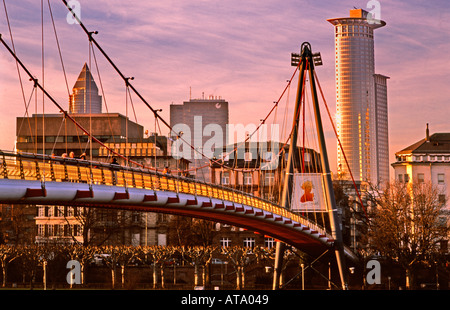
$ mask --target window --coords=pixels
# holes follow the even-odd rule
[[[45,211],[46,207],[44,206],[39,206],[38,209],[38,217],[44,217],[45,215]]]
[[[244,248],[248,248],[253,249],[255,245],[255,238],[251,237],[246,237],[248,238],[244,238],[243,242],[243,246]]]
[[[404,176],[404,182],[407,183],[409,182],[409,176],[410,175],[406,174]]]
[[[72,207],[67,207],[66,211],[66,215],[67,217],[71,217],[74,216],[74,208]]]
[[[72,224],[71,224],[67,225],[66,237],[67,236],[73,236],[74,234],[73,235],[74,231],[74,225]]]
[[[272,186],[274,183],[275,175],[274,177],[274,172],[266,172],[264,176],[264,185],[267,186]]]
[[[246,152],[244,155],[244,160],[247,162],[252,160],[252,153],[250,152]]]
[[[444,184],[445,182],[445,174],[439,174],[437,175],[438,179],[438,184]]]
[[[229,161],[229,154],[227,152],[223,152],[221,155],[221,157],[223,160],[224,161]]]
[[[38,226],[38,236],[45,236],[45,225],[41,224],[36,225]]]
[[[438,200],[439,202],[443,207],[446,203],[446,196],[442,194],[441,194],[439,195],[438,196]]]
[[[226,237],[222,238],[220,240],[220,245],[222,248],[226,248],[230,246],[231,246],[231,239]]]
[[[304,162],[305,162],[309,163],[311,160],[311,154],[307,152],[305,152],[304,155]]]
[[[55,208],[55,212],[56,211],[54,216],[57,217],[63,217],[65,216],[64,207],[65,206],[59,206]]]
[[[252,185],[252,174],[248,172],[244,173],[244,185]]]
[[[76,224],[74,225],[73,226],[73,236],[82,236],[83,232],[81,226],[81,225]]]
[[[423,183],[424,181],[424,174],[423,173],[419,173],[417,176],[418,180],[419,183]]]
[[[54,236],[54,225],[47,225],[47,236]]]
[[[398,175],[398,180],[399,182],[403,182],[403,175],[401,174]]]
[[[139,223],[140,221],[140,215],[142,215],[138,212],[134,212],[132,215],[132,222],[135,223]]]
[[[275,246],[275,242],[274,238],[268,237],[266,237],[265,240],[265,247],[266,247],[270,249],[274,247]]]
[[[55,232],[54,230],[55,236],[64,236],[64,226],[66,225],[55,225]]]
[[[230,173],[228,172],[222,172],[222,177],[221,184],[224,185],[229,185],[230,183]]]
[[[157,222],[160,223],[167,223],[168,221],[168,215],[166,214],[161,214],[163,213],[159,214],[158,214],[157,218]]]
[[[131,242],[132,246],[139,246],[140,244],[140,234],[138,233],[133,233],[131,238]]]

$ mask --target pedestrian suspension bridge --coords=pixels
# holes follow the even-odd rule
[[[302,249],[318,252],[333,245],[332,236],[323,228],[303,217],[264,199],[234,189],[206,183],[194,179],[158,173],[154,171],[117,165],[70,158],[53,158],[49,156],[0,152],[1,171],[0,178],[0,202],[10,203],[102,207],[141,211],[158,212],[202,218],[226,223],[264,233]]]
[[[14,204],[60,205],[105,208],[164,213],[199,218],[228,224],[248,229],[277,239],[277,255],[275,263],[274,288],[278,288],[276,283],[279,276],[285,243],[315,257],[331,250],[335,251],[341,280],[342,288],[346,289],[345,270],[345,259],[356,257],[349,248],[343,245],[333,191],[318,102],[317,85],[324,100],[314,69],[315,55],[311,51],[311,46],[305,42],[302,46],[300,54],[293,54],[293,64],[295,71],[279,99],[262,123],[266,121],[290,86],[295,74],[299,72],[297,95],[294,110],[293,125],[286,143],[290,141],[288,158],[282,185],[283,194],[278,201],[270,201],[243,191],[220,185],[207,183],[200,180],[180,176],[179,171],[174,175],[160,173],[155,167],[146,167],[129,159],[109,148],[76,121],[48,92],[16,54],[14,47],[7,43],[0,33],[0,41],[4,47],[15,60],[16,64],[28,77],[36,90],[40,89],[45,96],[56,106],[66,119],[73,122],[89,139],[107,148],[113,154],[127,161],[127,165],[119,165],[90,160],[67,158],[48,155],[0,151],[0,202]],[[303,135],[303,150],[305,139],[305,116],[306,78],[308,74],[312,97],[320,157],[324,191],[323,208],[328,215],[331,231],[298,212],[291,211],[294,172],[304,173],[300,166],[294,169],[297,148],[297,142]],[[77,20],[89,39],[90,49],[94,46],[99,50],[126,84],[127,90],[131,90],[151,111],[154,116],[170,129],[172,128],[160,115],[131,84],[130,79],[121,72],[93,36],[96,32],[89,31],[66,2],[62,1]],[[223,161],[209,158],[210,161],[222,165],[224,169],[234,169],[224,165]],[[301,115],[303,115],[303,132],[301,132]]]

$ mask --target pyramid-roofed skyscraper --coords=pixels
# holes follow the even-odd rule
[[[85,63],[81,71],[73,88],[73,92],[69,98],[69,113],[76,114],[95,114],[102,113],[102,97],[98,93],[98,88],[86,63]]]

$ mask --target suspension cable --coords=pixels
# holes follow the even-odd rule
[[[16,60],[16,68],[18,75],[20,86],[24,104],[25,106],[25,116],[27,117],[30,134],[31,137],[33,137],[33,131],[31,127],[31,123],[28,111],[28,108],[31,100],[31,96],[29,101],[27,105],[27,103],[25,95],[24,88],[19,67],[19,65]],[[3,4],[8,28],[10,36],[12,48],[15,54],[15,46],[13,37],[12,30],[10,23],[8,12],[6,5],[6,1],[4,0],[3,0]],[[37,139],[36,138],[34,142],[36,149],[37,147]],[[35,89],[35,87],[33,87],[33,92]]]
[[[49,11],[54,33],[57,46],[60,60],[62,68],[66,86],[67,91],[69,96],[70,96],[70,89],[69,89],[67,77],[63,60],[61,48],[59,43],[59,39],[57,33],[53,15],[50,3],[50,0],[47,0]]]
[[[100,140],[93,136],[66,111],[62,107],[44,88],[34,76],[30,72],[14,52],[3,39],[0,33],[0,41],[14,58],[30,78],[30,80],[34,81],[36,87],[38,87],[50,100],[60,111],[63,115],[71,121],[81,130],[94,141],[102,146],[106,148],[111,152],[121,158],[126,159],[125,157],[108,147],[102,142]],[[129,160],[129,161],[137,166],[142,167],[148,169],[154,169],[150,167],[145,167],[145,166],[135,161]]]
[[[90,32],[82,22],[71,7],[66,0],[62,0],[66,7],[77,21],[80,26],[83,30],[88,36],[90,41],[95,45],[119,75],[127,84],[129,87],[154,114],[155,118],[159,118],[166,127],[170,130],[170,134],[174,133],[178,138],[184,142],[193,150],[198,153],[205,158],[212,162],[229,169],[233,170],[233,168],[226,166],[218,160],[213,158],[209,158],[188,142],[183,138],[173,131],[173,129],[168,122],[161,117],[158,113],[158,111],[153,108],[137,90],[131,83],[129,83],[128,79],[119,69],[107,54],[102,48],[98,42],[93,38],[93,34],[97,34],[97,32]],[[272,108],[268,114],[255,130],[254,132],[250,134],[244,142],[248,141],[260,128],[270,115],[276,107],[286,91],[289,85],[299,66],[298,65],[293,75],[288,84],[282,93],[279,100],[277,100],[275,105]],[[197,170],[203,167],[196,167]],[[208,164],[204,166],[208,166]]]
[[[16,60],[17,69],[19,64],[34,82],[36,87],[39,87],[43,93],[43,105],[45,96],[47,96],[58,108],[60,112],[64,114],[64,118],[68,118],[70,120],[89,137],[96,142],[107,149],[112,153],[138,166],[144,167],[143,165],[129,159],[114,151],[92,135],[61,107],[56,101],[44,88],[32,74],[28,70],[15,53],[2,38],[0,33],[0,40],[10,53]],[[117,67],[110,58],[104,51],[92,35],[97,32],[89,32],[87,29],[69,5],[66,0],[62,0],[77,21],[88,36],[91,43],[95,45],[117,72],[127,83],[129,87],[154,114],[156,119],[160,119],[164,125],[165,125],[173,132],[172,127],[159,115],[157,110],[153,109],[151,106],[142,96],[128,80]],[[298,65],[291,78],[279,98],[275,103],[275,104],[253,133],[249,134],[243,143],[249,140],[260,128],[277,107],[281,99],[289,87],[298,69]],[[231,167],[228,167],[216,159],[210,159],[182,138],[178,137],[185,142],[195,151],[199,153],[204,157],[209,159],[211,161],[228,169],[235,170]],[[45,153],[45,143],[43,148],[43,153]],[[203,167],[195,168],[196,169],[200,169]],[[3,1],[5,5],[5,0],[3,0]],[[44,78],[44,71],[43,73],[42,72]],[[56,32],[55,35],[57,37]]]

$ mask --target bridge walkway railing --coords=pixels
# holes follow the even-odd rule
[[[323,235],[327,235],[326,229],[299,214],[290,211],[268,200],[231,188],[215,184],[206,183],[195,179],[161,173],[148,169],[130,167],[94,161],[90,161],[70,158],[54,157],[47,155],[24,153],[19,153],[0,151],[0,179],[16,179],[40,181],[45,186],[45,181],[62,182],[71,182],[115,186],[127,188],[149,189],[155,191],[167,191],[214,198],[239,204],[246,205],[278,215],[309,227]]]

